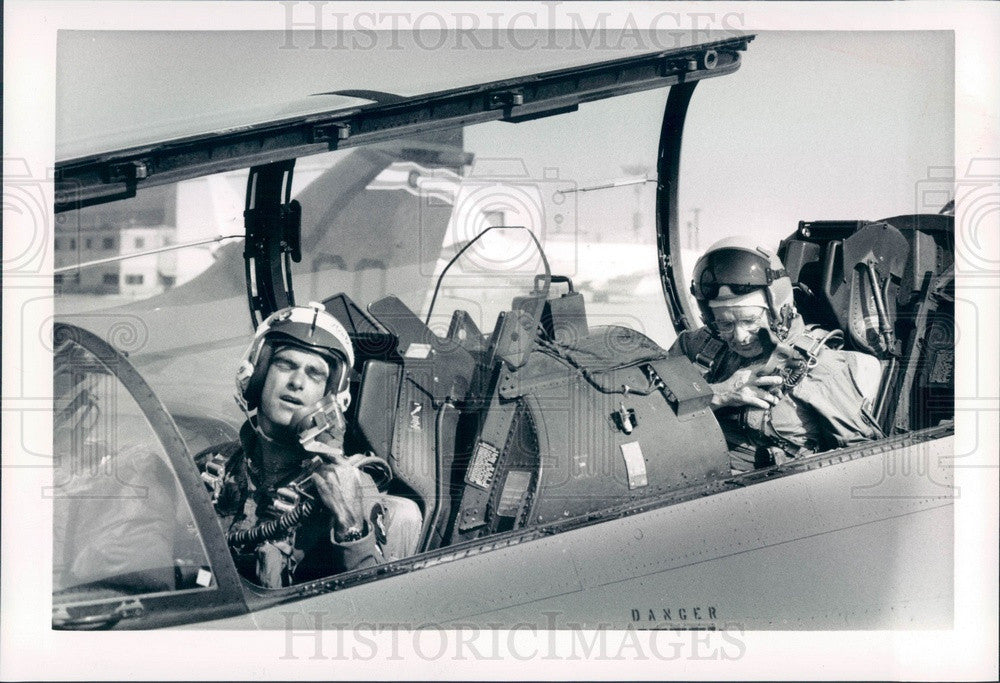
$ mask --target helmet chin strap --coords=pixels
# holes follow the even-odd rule
[[[287,440],[277,439],[267,434],[260,424],[259,417],[259,408],[255,409],[248,409],[245,401],[241,401],[239,396],[237,396],[237,402],[248,422],[259,437],[267,442],[285,446],[291,445],[295,443],[295,438],[290,438]],[[290,437],[295,434],[295,430],[289,429],[289,433]]]
[[[780,310],[776,320],[772,319],[770,326],[780,341],[784,341],[788,336],[793,321],[797,314],[794,308],[789,304],[784,304]],[[769,318],[771,316],[769,311]]]
[[[769,335],[774,343],[783,342],[788,338],[793,324],[798,315],[794,307],[789,304],[785,304],[781,308],[776,319],[769,309],[767,314],[769,322]]]
[[[266,440],[271,441],[270,437],[267,436],[259,426],[257,418],[258,409],[249,409],[246,401],[242,396],[238,390],[235,396],[236,402],[245,416],[247,421],[258,435]]]

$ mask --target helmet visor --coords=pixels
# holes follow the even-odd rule
[[[733,295],[744,295],[761,288],[769,286],[775,279],[787,275],[783,269],[775,270],[771,269],[766,259],[750,252],[738,249],[722,249],[707,254],[700,259],[696,267],[693,279],[693,292],[699,300],[711,300],[719,297],[720,287],[727,286]]]

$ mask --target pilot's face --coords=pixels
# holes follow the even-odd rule
[[[721,306],[713,309],[716,330],[732,351],[745,358],[754,358],[765,353],[758,334],[767,321],[766,309],[758,306],[735,306],[729,307]]]
[[[266,377],[261,397],[259,418],[260,426],[266,435],[275,436],[285,428],[290,426],[296,411],[314,404],[324,397],[329,370],[327,361],[320,355],[291,347],[286,347],[279,350],[272,359]]]

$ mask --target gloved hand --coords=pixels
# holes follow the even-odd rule
[[[337,542],[343,542],[351,531],[358,530],[363,536],[366,532],[365,516],[362,503],[363,495],[362,472],[356,467],[347,463],[342,457],[337,457],[334,462],[330,462],[311,475],[311,479],[322,502],[332,512],[334,537]]]

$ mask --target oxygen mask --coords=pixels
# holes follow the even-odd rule
[[[306,451],[314,451],[318,442],[324,446],[338,450],[342,455],[344,437],[346,430],[346,422],[341,404],[336,395],[330,394],[310,406],[306,406],[296,411],[291,421],[294,431],[298,436],[299,443]]]

